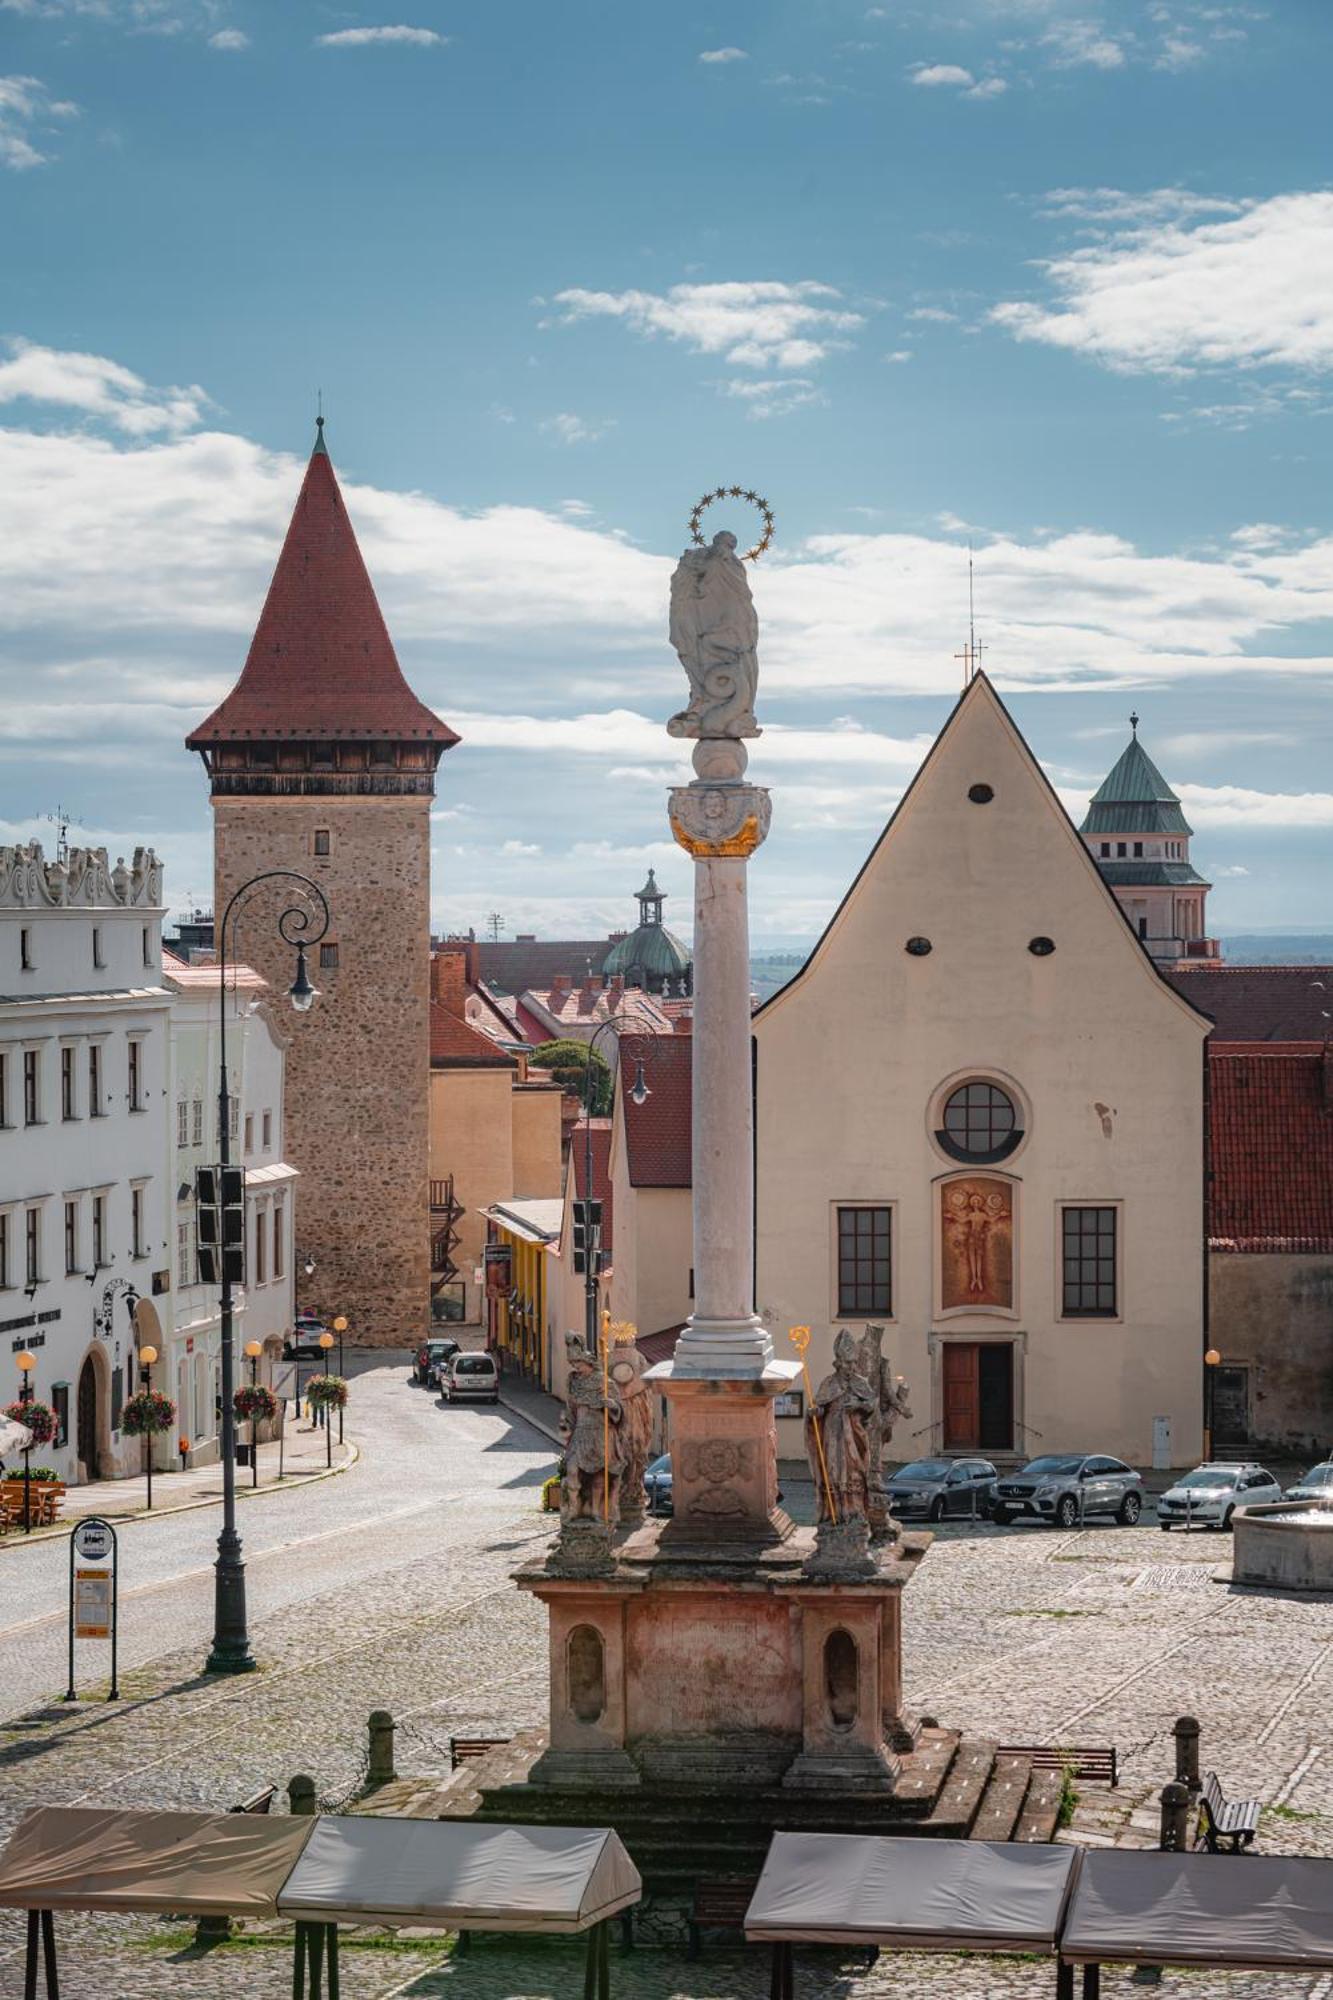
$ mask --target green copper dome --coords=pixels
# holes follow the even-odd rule
[[[1131,741],[1092,799],[1080,831],[1086,835],[1191,834],[1178,799],[1137,739],[1137,717],[1133,717],[1134,732]]]
[[[601,969],[606,978],[621,975],[628,979],[636,973],[647,978],[677,978],[689,970],[691,963],[689,950],[659,922],[642,924],[612,947]]]

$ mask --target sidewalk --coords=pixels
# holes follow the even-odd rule
[[[336,1412],[330,1468],[324,1431],[306,1423],[289,1427],[281,1453],[283,1476],[279,1481],[280,1446],[277,1440],[260,1445],[257,1487],[249,1465],[236,1467],[236,1492],[238,1501],[253,1493],[304,1484],[346,1470],[359,1454],[349,1437],[340,1447],[336,1439]],[[54,1524],[25,1536],[20,1528],[0,1538],[0,1551],[38,1538],[59,1535],[85,1516],[94,1515],[116,1522],[147,1515],[147,1480],[142,1476],[70,1486],[63,1497],[60,1516]],[[221,1461],[183,1471],[154,1469],[152,1514],[156,1515],[221,1502],[223,1482]]]
[[[562,1406],[560,1400],[536,1384],[520,1376],[511,1374],[501,1376],[499,1384],[499,1402],[551,1441],[557,1449],[562,1450],[564,1443],[558,1427]]]

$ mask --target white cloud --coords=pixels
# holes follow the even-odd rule
[[[47,163],[50,157],[34,141],[34,136],[41,139],[54,120],[67,120],[78,115],[78,107],[67,101],[53,99],[46,85],[35,77],[24,75],[0,76],[0,164],[13,171],[23,172]]]
[[[512,838],[503,842],[500,849],[501,854],[508,856],[532,857],[540,855],[543,850],[539,844],[526,842]]]
[[[748,417],[754,419],[784,416],[803,406],[823,404],[827,400],[822,391],[808,378],[798,376],[771,378],[733,378],[719,385],[722,394],[745,402]]]
[[[1306,371],[1333,367],[1333,259],[1328,252],[1333,223],[1333,191],[1285,194],[1249,206],[1233,218],[1186,223],[1173,221],[1118,232],[1109,241],[1072,252],[1046,264],[1055,303],[1007,302],[994,308],[990,317],[1017,337],[1078,351],[1124,372],[1186,373],[1208,368],[1277,366]]]
[[[885,353],[884,358],[885,362],[891,364],[901,364],[909,362],[913,359],[913,351],[906,349],[897,349]]]
[[[1281,828],[1333,828],[1333,793],[1274,794],[1236,786],[1200,786],[1181,783],[1175,787],[1191,824],[1197,828],[1250,827]]]
[[[1085,20],[1056,21],[1041,38],[1041,44],[1050,51],[1051,65],[1057,69],[1087,66],[1102,70],[1114,70],[1126,66],[1125,48],[1107,33],[1101,22]]]
[[[1202,216],[1232,216],[1242,213],[1246,204],[1231,198],[1201,195],[1178,185],[1134,193],[1111,187],[1084,188],[1067,186],[1049,191],[1043,199],[1041,212],[1054,219],[1086,221],[1102,228],[1112,224],[1143,225],[1169,221],[1181,221]]]
[[[991,76],[978,82],[962,94],[967,98],[977,100],[985,100],[994,98],[1005,93],[1009,87],[1006,81],[998,76]]]
[[[973,86],[976,80],[971,71],[958,65],[948,64],[934,64],[917,67],[912,74],[912,80],[915,85],[928,88],[948,87],[965,88]]]
[[[907,314],[908,320],[932,323],[947,324],[956,323],[959,315],[946,309],[926,306],[912,309]]]
[[[250,38],[244,31],[234,28],[218,30],[208,38],[208,46],[220,51],[240,51],[250,47]]]
[[[701,51],[698,58],[701,63],[712,65],[719,65],[748,60],[748,52],[738,47],[728,46],[716,49]]]
[[[445,45],[448,38],[431,29],[401,25],[385,25],[352,28],[320,35],[315,38],[316,46],[333,48],[360,47],[375,44],[393,44],[423,47]]]
[[[198,425],[210,401],[200,387],[155,389],[130,370],[103,357],[42,347],[19,339],[0,341],[10,358],[0,361],[0,404],[26,400],[79,410],[91,417],[104,419],[123,431],[139,436],[161,431],[176,433]]]
[[[704,354],[721,354],[734,365],[799,373],[824,359],[832,347],[845,344],[841,337],[862,327],[863,316],[838,304],[842,294],[827,284],[809,280],[796,282],[750,281],[678,284],[662,295],[638,290],[613,293],[568,288],[555,296],[566,325],[597,316],[617,319],[642,335],[664,335]]]
[[[1206,52],[1202,45],[1185,33],[1169,33],[1164,38],[1153,59],[1153,67],[1163,70],[1177,72],[1194,67],[1205,59]]]
[[[590,421],[570,412],[560,412],[540,422],[538,428],[542,434],[553,437],[563,444],[571,445],[598,441],[612,426],[612,421]]]

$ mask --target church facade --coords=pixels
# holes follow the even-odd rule
[[[1201,1448],[1205,1294],[1203,1219],[1204,1017],[1161,976],[988,680],[975,677],[803,970],[756,1013],[757,1298],[781,1351],[791,1325],[811,1326],[810,1375],[826,1372],[837,1327],[886,1326],[885,1352],[909,1386],[913,1414],[894,1433],[893,1457],[975,1452],[1007,1459],[1063,1450],[1107,1452],[1135,1463],[1193,1464]],[[800,1455],[796,1405],[778,1427],[781,1454]]]

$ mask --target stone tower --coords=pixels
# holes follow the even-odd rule
[[[1179,800],[1147,754],[1137,735],[1139,717],[1131,714],[1131,740],[1092,799],[1080,832],[1103,876],[1150,955],[1161,964],[1220,957],[1220,944],[1206,935],[1205,906],[1210,885],[1192,866],[1189,851],[1192,834]]]
[[[401,672],[324,443],[323,421],[241,678],[226,699],[187,739],[208,771],[214,816],[216,921],[239,885],[270,869],[295,869],[318,883],[328,900],[331,924],[309,967],[320,996],[309,1013],[286,1015],[292,1039],[287,1062],[287,1155],[300,1170],[295,1233],[298,1297],[330,1315],[346,1313],[353,1342],[377,1345],[413,1344],[425,1333],[429,1306],[428,1092],[430,967],[429,817],[439,759],[458,737],[412,693]],[[237,906],[227,950],[260,970],[279,994],[291,983],[292,951],[278,936],[277,918],[293,898],[292,885],[264,884]]]

